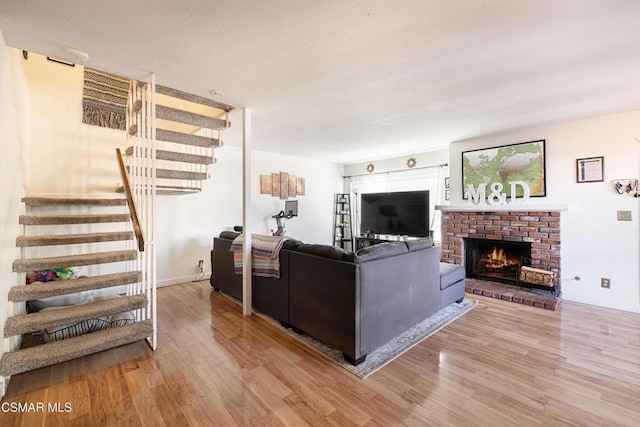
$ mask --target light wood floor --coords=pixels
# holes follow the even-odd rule
[[[239,306],[211,290],[206,281],[159,289],[159,349],[153,354],[145,343],[138,343],[14,377],[3,402],[33,402],[71,404],[69,413],[0,413],[0,426],[71,425],[155,426],[258,425],[383,425],[469,425],[496,426],[511,425],[640,426],[640,315],[566,302],[555,312],[477,296],[467,295],[480,301],[476,308],[363,381],[350,374],[258,317],[243,318]]]

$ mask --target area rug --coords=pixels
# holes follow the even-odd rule
[[[420,323],[409,329],[374,351],[368,354],[365,361],[358,365],[354,366],[345,361],[341,351],[335,349],[303,333],[297,333],[290,329],[284,328],[280,323],[269,316],[254,310],[254,314],[256,314],[331,360],[349,372],[363,379],[375,372],[430,336],[468,312],[477,305],[477,301],[465,299],[460,303],[454,303],[442,309]],[[220,293],[241,306],[242,302],[224,293]]]

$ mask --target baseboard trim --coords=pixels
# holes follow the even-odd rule
[[[640,305],[627,303],[618,301],[608,301],[600,299],[590,298],[575,298],[569,295],[563,294],[562,297],[563,300],[568,301],[585,304],[601,307],[636,313],[640,313]]]
[[[202,274],[189,276],[176,277],[174,278],[157,281],[157,288],[190,282],[196,281],[209,280],[212,273],[205,271],[203,277]],[[202,278],[200,279],[200,275]]]

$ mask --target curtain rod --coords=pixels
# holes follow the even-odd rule
[[[445,164],[434,165],[428,166],[416,167],[409,169],[395,170],[376,172],[367,173],[352,175],[343,175],[343,179],[346,178],[350,178],[360,176],[364,176],[381,174],[385,174],[395,172],[401,172],[420,169],[424,169],[440,167],[447,167],[449,163],[443,163]]]

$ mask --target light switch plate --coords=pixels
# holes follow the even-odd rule
[[[632,211],[617,211],[617,217],[618,221],[632,221]]]

